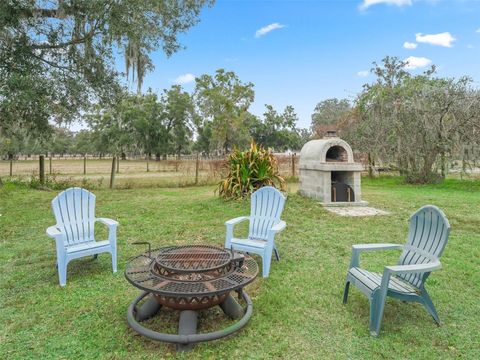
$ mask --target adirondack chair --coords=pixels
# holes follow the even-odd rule
[[[353,245],[351,262],[347,276],[343,300],[343,304],[347,302],[350,283],[354,285],[370,299],[370,333],[374,336],[378,336],[380,329],[385,304],[386,296],[390,296],[405,301],[410,301],[422,303],[438,325],[440,325],[440,319],[424,285],[427,278],[431,272],[442,267],[439,259],[447,243],[450,231],[450,226],[448,220],[442,211],[433,205],[426,205],[415,212],[410,219],[410,228],[406,245],[390,244],[367,244]],[[389,249],[398,249],[402,250],[397,266],[386,266],[382,274],[368,271],[359,267],[359,254],[364,251],[386,250]]]
[[[250,216],[243,216],[232,219],[225,222],[226,228],[226,236],[225,247],[234,249],[240,251],[257,254],[262,257],[262,273],[263,277],[268,277],[271,262],[272,252],[274,251],[278,262],[279,258],[278,250],[276,248],[274,239],[276,234],[280,232],[286,227],[286,223],[280,219],[285,203],[285,196],[279,191],[273,187],[269,186],[265,186],[254,192],[251,197],[251,211]],[[235,238],[233,233],[235,225],[249,219],[249,233],[247,239]]]
[[[52,206],[57,224],[48,228],[46,232],[48,236],[55,239],[57,255],[57,265],[60,285],[65,287],[67,279],[67,266],[70,261],[74,259],[87,256],[92,255],[96,258],[98,254],[107,252],[111,254],[112,258],[113,273],[117,271],[116,247],[116,230],[119,222],[105,218],[95,218],[95,195],[87,190],[76,187],[63,191],[52,200]],[[99,222],[107,226],[109,230],[108,240],[100,241],[95,241],[94,234],[94,228],[95,222]]]

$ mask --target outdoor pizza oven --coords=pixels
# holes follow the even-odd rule
[[[303,147],[301,151],[299,168],[300,180],[300,193],[305,196],[316,199],[327,205],[353,205],[366,204],[361,199],[361,172],[363,169],[362,164],[354,162],[353,152],[348,143],[337,137],[335,133],[330,133],[324,138],[307,142]]]

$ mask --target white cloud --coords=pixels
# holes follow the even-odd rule
[[[476,31],[476,33],[480,33],[480,29],[479,27]]]
[[[427,34],[417,33],[416,36],[416,41],[420,43],[428,43],[428,44],[441,46],[448,47],[453,47],[452,43],[456,40],[449,32],[442,32],[444,33],[432,34]]]
[[[369,75],[369,71],[367,70],[364,70],[357,72],[357,76],[362,77],[367,77]]]
[[[404,41],[403,47],[406,49],[416,49],[418,45],[418,44],[411,42],[406,41],[405,43]]]
[[[255,34],[255,38],[258,38],[274,30],[283,28],[286,26],[278,23],[272,23],[257,30]]]
[[[190,73],[186,73],[177,77],[173,82],[177,84],[186,84],[194,81],[196,76]]]
[[[471,44],[467,44],[467,46],[465,46],[469,49],[471,49],[475,48],[475,46]]]
[[[408,6],[412,5],[412,0],[363,0],[362,4],[359,7],[360,10],[365,10],[374,5],[383,4],[401,6]]]
[[[406,68],[407,69],[411,69],[411,70],[425,67],[431,64],[433,62],[429,59],[424,57],[419,57],[411,56],[403,60],[407,63]]]

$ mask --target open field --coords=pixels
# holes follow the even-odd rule
[[[364,197],[372,206],[392,212],[389,216],[361,218],[343,218],[326,211],[314,201],[296,195],[296,184],[291,184],[284,217],[288,225],[277,241],[282,258],[280,262],[273,261],[270,277],[264,280],[260,278],[247,289],[254,303],[254,314],[246,328],[231,338],[196,346],[193,352],[178,358],[315,359],[478,359],[480,355],[478,336],[480,332],[478,295],[480,291],[478,276],[480,253],[480,182],[449,180],[441,185],[417,186],[401,185],[396,177],[364,181]],[[130,330],[126,322],[126,308],[139,292],[124,280],[123,272],[127,259],[145,249],[131,244],[134,240],[146,240],[157,246],[172,244],[204,243],[222,245],[225,235],[224,220],[248,213],[249,201],[226,202],[214,196],[212,186],[156,189],[96,190],[98,215],[117,219],[120,223],[118,234],[119,273],[112,275],[110,257],[104,254],[94,261],[90,257],[70,263],[66,288],[59,288],[55,265],[55,245],[45,234],[45,229],[54,222],[49,203],[57,192],[33,190],[7,183],[0,191],[0,324],[0,359],[74,358],[123,359],[163,359],[177,356],[172,346],[147,340]],[[349,261],[351,244],[370,242],[404,243],[410,214],[423,204],[435,204],[444,210],[452,226],[451,236],[442,259],[443,269],[431,275],[426,284],[443,322],[438,328],[422,306],[388,299],[382,329],[379,339],[370,337],[368,329],[369,308],[367,298],[353,288],[347,306],[341,304],[345,276]],[[363,266],[380,271],[383,265],[395,263],[398,252],[377,253],[363,256]],[[215,311],[210,309],[201,315],[200,332],[216,326]],[[163,325],[156,321],[157,328],[175,331],[175,326]],[[175,314],[165,314],[160,320],[175,318]]]
[[[173,160],[149,161],[148,166],[149,171],[147,173],[147,160],[120,160],[119,171],[116,175],[116,185],[121,188],[179,186],[194,185],[196,173],[196,160],[183,160]],[[45,158],[45,169],[47,176],[51,176],[60,181],[67,181],[73,184],[81,185],[86,183],[95,188],[108,187],[112,163],[112,159],[87,159],[86,166],[86,174],[84,174],[84,159],[52,159],[52,171],[50,175],[50,163],[48,158]],[[223,160],[200,159],[198,165],[198,184],[211,184],[220,180],[220,175],[224,164]],[[17,160],[12,163],[12,174],[14,178],[28,178],[33,175],[38,177],[39,169],[38,160]],[[281,176],[290,177],[294,174],[298,176],[298,157],[294,157],[294,164],[292,168],[292,156],[279,156],[277,159]],[[0,177],[8,176],[10,172],[10,162],[3,160],[0,164]]]

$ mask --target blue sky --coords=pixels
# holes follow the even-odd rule
[[[160,51],[152,54],[155,70],[147,75],[144,84],[144,91],[151,86],[157,93],[179,81],[187,91],[194,91],[193,77],[206,73],[213,74],[218,67],[235,71],[244,82],[255,83],[255,102],[251,108],[252,113],[259,115],[263,114],[265,104],[271,104],[280,111],[287,105],[293,105],[299,116],[299,127],[308,127],[314,107],[321,100],[332,97],[354,99],[364,83],[373,81],[373,76],[366,73],[372,66],[372,61],[379,61],[386,55],[399,56],[402,60],[411,57],[412,72],[422,72],[422,66],[431,62],[438,66],[438,76],[456,77],[468,74],[474,79],[476,87],[480,85],[480,1],[353,0],[339,1],[242,1],[220,0],[211,8],[206,8],[202,13],[200,23],[179,38],[186,48],[167,59]]]

